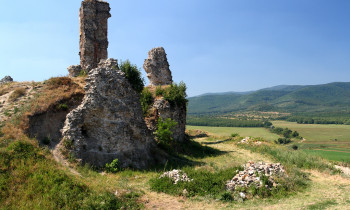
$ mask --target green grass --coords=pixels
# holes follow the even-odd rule
[[[120,198],[115,197],[112,192],[105,191],[95,191],[83,182],[78,180],[74,176],[66,174],[52,158],[47,158],[50,154],[47,150],[40,148],[35,144],[28,140],[18,140],[13,142],[7,141],[2,144],[0,150],[0,207],[7,209],[119,209],[123,207],[138,208],[139,204],[136,203],[137,196],[133,195],[126,195]]]
[[[325,142],[334,143],[333,139],[337,139],[337,142],[348,142],[350,145],[350,125],[335,125],[331,124],[327,125],[313,124],[297,124],[296,122],[276,121],[272,121],[273,125],[277,127],[288,127],[289,129],[298,131],[302,137],[303,137],[308,140],[306,141],[315,142]]]
[[[303,150],[307,153],[314,154],[320,156],[329,160],[337,161],[342,162],[350,162],[350,153],[339,152],[335,151],[331,151],[315,150]]]
[[[252,137],[261,137],[267,140],[272,141],[276,140],[277,139],[281,137],[276,134],[270,133],[267,129],[263,128],[247,128],[227,127],[216,127],[196,126],[186,126],[187,131],[188,130],[200,130],[204,131],[220,136],[231,136],[231,134],[238,133],[240,136],[245,137],[251,136]]]

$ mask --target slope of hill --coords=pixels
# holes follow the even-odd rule
[[[301,86],[293,85],[292,86],[284,85],[267,88],[245,94],[241,94],[232,92],[220,94],[213,94],[194,97],[189,98],[189,114],[208,114],[223,113],[239,111],[272,111],[295,112],[335,111],[345,111],[349,109],[350,99],[350,82],[338,82],[329,84],[317,85]]]

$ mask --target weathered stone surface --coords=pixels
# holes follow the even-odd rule
[[[71,77],[75,77],[79,76],[82,70],[81,66],[79,65],[71,65],[73,66],[69,66],[67,69],[69,73],[70,78]]]
[[[177,124],[173,130],[173,136],[174,140],[181,142],[185,140],[186,120],[186,104],[182,105],[184,106],[179,106],[175,104],[171,105],[169,102],[162,98],[159,98],[155,100],[155,101],[152,108],[153,112],[150,118],[146,118],[146,120],[148,128],[154,132],[157,128],[157,122],[159,118],[165,119],[170,118],[176,122],[177,122]]]
[[[95,0],[84,0],[81,5],[79,16],[80,18],[80,64],[83,70],[90,70],[97,67],[97,65],[101,59],[108,59],[108,54],[107,50],[108,46],[108,39],[107,35],[108,31],[108,18],[111,17],[109,3],[103,1]]]
[[[152,86],[164,85],[168,85],[172,84],[172,76],[171,71],[170,71],[166,53],[163,47],[157,47],[159,48],[154,48],[148,52],[148,57],[145,61],[143,66],[145,70],[147,72],[147,76],[149,79],[151,87]]]
[[[8,76],[6,76],[0,80],[0,84],[4,84],[9,82],[13,82],[13,81],[12,77]]]
[[[151,132],[148,130],[144,120],[138,93],[134,91],[122,72],[118,68],[117,60],[109,59],[107,60],[102,60],[97,68],[90,71],[85,89],[86,94],[81,105],[67,115],[65,125],[62,131],[64,140],[69,140],[73,141],[74,147],[73,151],[78,159],[97,166],[103,166],[114,159],[118,158],[121,167],[145,168],[154,163],[155,159],[152,153],[156,146]]]

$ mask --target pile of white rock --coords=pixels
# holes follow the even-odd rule
[[[180,170],[178,170],[174,169],[174,170],[166,172],[160,176],[160,178],[167,177],[168,177],[174,181],[174,184],[176,184],[180,181],[186,182],[190,182],[194,180],[192,179],[190,179],[187,175],[187,174]]]
[[[252,142],[256,145],[259,145],[263,143],[261,141],[257,141],[250,137],[247,137],[243,139],[238,143],[247,144]]]
[[[279,163],[273,164],[275,163],[266,163],[262,162],[254,163],[253,161],[249,161],[248,163],[244,165],[244,169],[243,171],[239,171],[233,179],[227,182],[226,185],[227,190],[233,191],[238,187],[244,187],[244,188],[248,187],[253,184],[254,184],[258,187],[262,187],[263,183],[260,178],[263,175],[269,177],[269,181],[272,182],[272,183],[275,188],[278,184],[274,181],[273,176],[280,176],[285,175],[285,171],[283,166]]]

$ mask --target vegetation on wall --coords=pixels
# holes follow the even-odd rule
[[[141,72],[136,65],[132,64],[131,64],[129,60],[125,60],[127,61],[121,61],[120,68],[121,71],[125,73],[125,76],[128,80],[131,83],[132,87],[136,92],[141,93],[144,88],[144,80],[142,77]]]
[[[144,88],[141,93],[140,97],[141,105],[143,112],[144,116],[146,116],[147,115],[150,108],[154,101],[153,95],[152,94],[148,88]]]
[[[163,97],[172,105],[182,106],[186,105],[188,101],[186,98],[187,97],[186,90],[187,88],[185,83],[184,82],[180,82],[179,84],[174,83],[172,84],[163,91]]]

